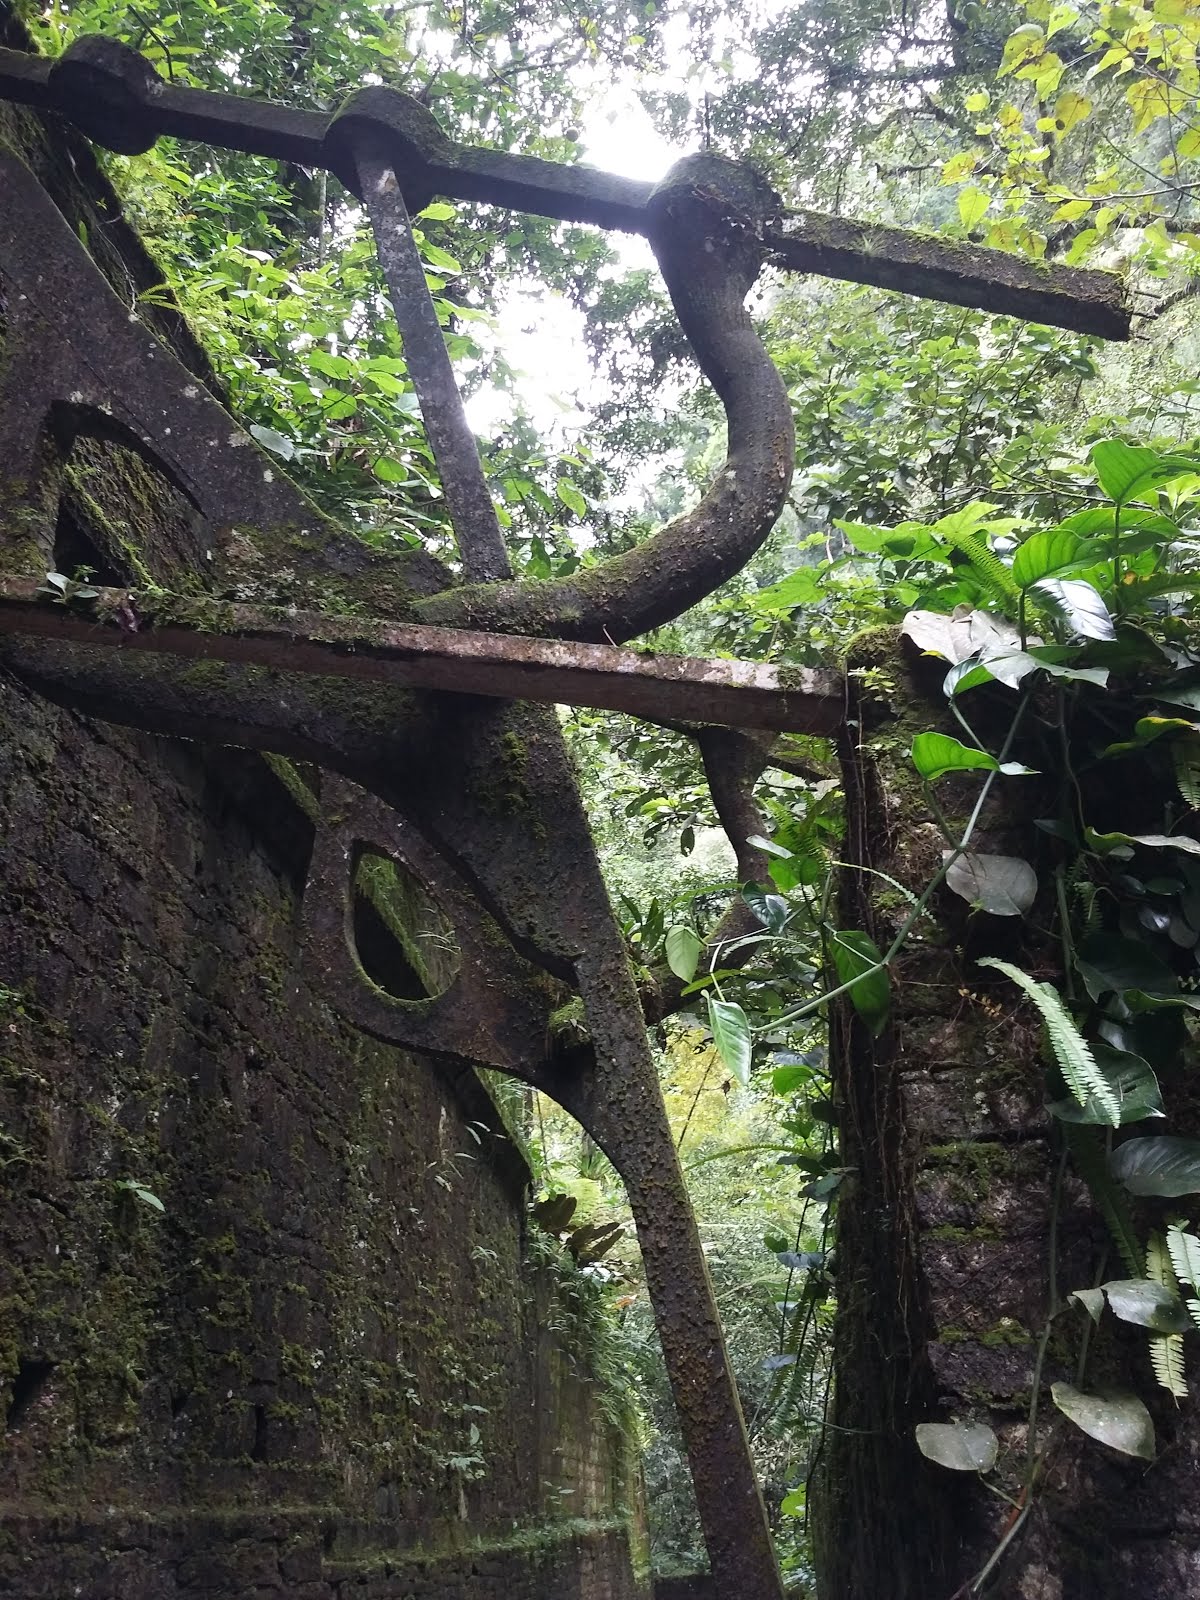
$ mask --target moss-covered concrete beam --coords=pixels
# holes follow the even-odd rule
[[[791,227],[767,231],[763,239],[776,266],[864,284],[1119,341],[1129,340],[1131,316],[1122,279],[1113,273],[1040,262],[939,236],[809,212]]]
[[[34,580],[0,577],[0,632],[179,657],[268,667],[304,675],[368,680],[393,686],[618,710],[642,717],[833,735],[842,723],[844,700],[842,680],[834,673],[745,662],[648,655],[610,646],[414,625],[116,589],[88,590],[85,600],[55,603]]]
[[[148,61],[114,39],[92,36],[76,39],[60,59],[48,61],[0,49],[0,96],[61,114],[108,148],[127,153],[145,152],[164,133],[333,171],[357,193],[358,179],[352,146],[366,128],[378,136],[380,151],[398,163],[410,209],[418,210],[437,193],[604,227],[655,232],[650,183],[615,176],[583,165],[567,165],[458,144],[448,137],[429,110],[410,96],[381,87],[360,91],[335,116],[179,86],[162,79]],[[1112,274],[1036,264],[998,251],[956,244],[944,239],[811,213],[798,227],[769,232],[762,238],[782,267],[861,282],[1120,340],[1130,337],[1122,282]]]

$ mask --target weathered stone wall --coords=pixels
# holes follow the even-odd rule
[[[313,828],[286,772],[257,756],[128,734],[51,705],[12,677],[0,674],[0,1400],[7,1412],[0,1476],[0,1592],[14,1600],[160,1600],[183,1595],[211,1600],[431,1600],[467,1594],[485,1600],[635,1600],[644,1593],[636,1466],[556,1308],[556,1268],[530,1265],[523,1229],[527,1173],[480,1082],[375,1044],[342,1025],[311,995],[300,973],[298,916]],[[203,537],[179,496],[125,451],[93,443],[77,449],[47,565],[86,561],[120,583],[143,573],[166,583],[196,565]],[[33,118],[5,111],[1,128],[108,253],[122,236],[108,200],[79,140],[47,141]],[[368,927],[373,960],[412,978],[412,965],[381,923]],[[118,261],[131,288],[147,276],[127,238]]]
[[[297,969],[296,911],[303,880],[305,820],[265,762],[95,727],[7,681],[0,684],[0,1064],[0,1380],[10,1415],[0,1482],[9,1529],[0,1549],[0,1593],[23,1595],[248,1595],[304,1576],[303,1595],[353,1595],[361,1566],[398,1561],[407,1550],[450,1552],[371,1594],[457,1594],[472,1559],[452,1553],[485,1540],[472,1595],[625,1597],[634,1594],[622,1511],[635,1490],[619,1437],[602,1419],[587,1375],[548,1333],[554,1282],[523,1260],[523,1169],[480,1086],[354,1036],[309,997]],[[127,1186],[134,1182],[162,1202],[162,1213]]]

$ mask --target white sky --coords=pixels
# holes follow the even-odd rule
[[[509,361],[521,374],[516,387],[536,427],[551,449],[587,423],[587,412],[576,405],[576,398],[594,389],[595,381],[583,335],[584,317],[563,295],[551,292],[544,284],[530,282],[510,289],[499,307],[495,337]],[[622,176],[657,182],[685,151],[664,141],[631,89],[619,86],[597,100],[581,123],[580,152],[585,163]],[[485,437],[501,423],[512,401],[507,394],[485,388],[470,398],[465,408],[474,432]],[[619,256],[618,272],[655,265],[653,255],[643,237],[612,232],[608,237]]]

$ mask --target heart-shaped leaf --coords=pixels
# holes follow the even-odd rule
[[[923,1455],[938,1464],[956,1471],[989,1472],[995,1464],[999,1450],[998,1440],[992,1429],[985,1424],[974,1422],[957,1423],[923,1423],[916,1426],[915,1432],[917,1445]]]
[[[1081,1105],[1072,1095],[1050,1103],[1047,1107],[1058,1120],[1074,1123],[1107,1126],[1122,1125],[1164,1115],[1158,1082],[1149,1063],[1136,1054],[1118,1050],[1104,1043],[1092,1042],[1091,1049],[1096,1065],[1106,1084],[1108,1093],[1089,1093]],[[1114,1123],[1110,1110],[1115,1100],[1119,1120]]]
[[[890,1003],[890,983],[886,969],[882,967],[882,955],[873,941],[863,932],[856,930],[834,932],[831,937],[832,955],[840,984],[852,984],[848,992],[852,1003],[875,1037],[881,1034],[886,1024]]]
[[[1013,577],[1021,587],[1025,588],[1071,565],[1077,559],[1082,543],[1075,534],[1059,527],[1036,531],[1016,551],[1012,568]]]
[[[991,914],[1005,916],[1022,915],[1033,905],[1038,889],[1037,875],[1029,863],[1021,858],[970,852],[965,852],[950,864],[946,876],[947,886],[975,907]]]
[[[920,776],[927,781],[933,781],[949,772],[972,770],[993,771],[997,769],[996,759],[984,751],[967,746],[956,738],[938,732],[928,731],[916,735],[913,740],[911,756]]]
[[[685,925],[675,925],[668,929],[665,938],[665,951],[667,963],[672,973],[686,983],[690,983],[695,974],[700,956],[703,950],[703,944],[692,928]]]
[[[1143,1402],[1132,1394],[1088,1395],[1063,1382],[1052,1384],[1051,1393],[1055,1406],[1089,1436],[1125,1454],[1147,1460],[1154,1460],[1155,1446],[1153,1422]]]
[[[1168,482],[1200,472],[1200,459],[1180,455],[1161,456],[1147,447],[1132,447],[1117,439],[1098,442],[1092,449],[1091,455],[1101,486],[1110,499],[1120,504],[1130,499],[1144,495]]]

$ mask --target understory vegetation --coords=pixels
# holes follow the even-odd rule
[[[1146,1332],[1145,1392],[1097,1393],[1084,1332],[1074,1383],[1053,1386],[1056,1412],[1113,1449],[1149,1459],[1155,1450],[1146,1393],[1184,1397],[1200,1318],[1200,1143],[1177,1133],[1200,1005],[1200,650],[1192,618],[1200,580],[1200,275],[1200,2],[789,0],[788,5],[666,0],[489,0],[390,5],[364,0],[184,0],[166,15],[118,0],[30,7],[25,22],[49,53],[90,31],[133,43],[173,80],[328,109],[364,81],[417,93],[455,138],[565,161],[603,158],[613,113],[678,153],[702,145],[759,165],[794,216],[822,209],[1125,275],[1137,316],[1128,346],[828,280],[763,272],[752,306],[793,403],[797,471],[784,517],[750,566],[694,611],[639,643],[654,651],[833,666],[864,628],[894,628],[943,668],[952,735],[932,725],[911,741],[912,772],[941,834],[942,864],[907,902],[891,949],[836,919],[842,799],[829,742],[789,735],[770,746],[759,785],[761,881],[745,882],[713,809],[695,730],[570,709],[563,717],[632,962],[645,977],[664,961],[689,990],[689,1006],[654,1029],[664,1095],[697,1213],[783,1565],[801,1594],[812,1582],[807,1493],[822,1450],[835,1298],[831,1227],[843,1178],[825,1048],[828,997],[845,994],[872,1032],[887,1026],[893,961],[943,887],[986,915],[1027,921],[1031,936],[979,977],[1036,1007],[1045,1032],[1046,1096],[1062,1154],[1050,1228],[1069,1172],[1085,1180],[1111,1242],[1092,1281],[1054,1283],[1036,1369],[1062,1320],[1117,1318]],[[627,547],[699,494],[724,447],[718,404],[696,378],[658,278],[636,249],[594,231],[437,200],[418,218],[418,240],[518,573],[532,579],[561,575]],[[381,545],[417,545],[454,560],[445,505],[362,212],[332,178],[164,139],[147,156],[108,158],[111,176],[215,363],[230,402],[320,504]],[[633,1397],[621,1420],[642,1429],[657,1567],[692,1572],[704,1557],[622,1190],[603,1154],[550,1102],[535,1096],[517,1111],[539,1188],[533,1214],[548,1247],[573,1258],[582,1284],[562,1315],[606,1318],[594,1362]],[[972,848],[983,807],[1024,783],[1041,785],[1028,851],[1001,856]],[[983,1424],[928,1424],[919,1446],[949,1469],[989,1473],[997,1440]],[[553,341],[520,336],[548,307],[580,361],[574,392],[559,392]],[[1018,1538],[1046,1459],[1034,1381],[1026,1485],[1005,1540]],[[759,926],[714,954],[706,937],[738,895]],[[943,803],[947,778],[976,784],[967,809]]]

